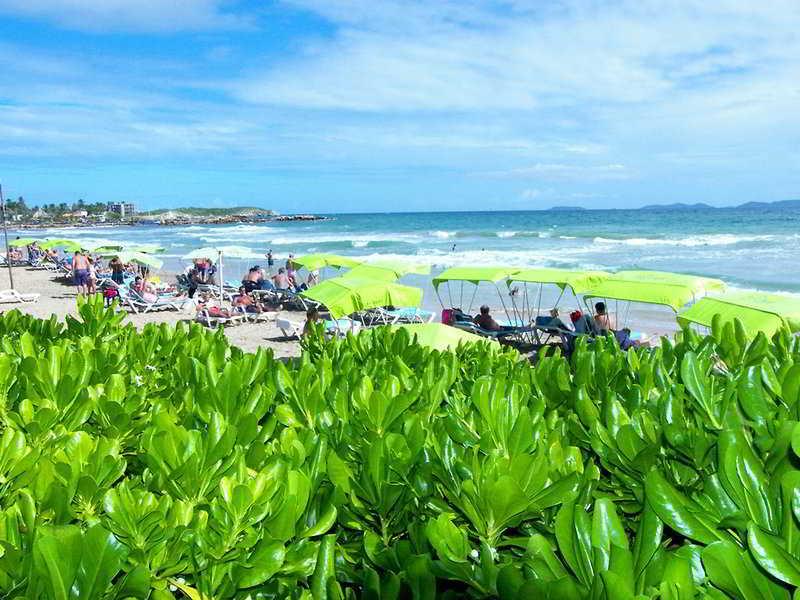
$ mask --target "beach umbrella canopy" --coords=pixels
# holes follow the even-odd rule
[[[292,259],[292,264],[298,267],[304,267],[309,271],[318,270],[325,267],[332,267],[337,269],[346,268],[351,268],[361,264],[359,261],[346,257],[333,254],[318,253],[300,256]]]
[[[9,247],[20,247],[27,246],[34,243],[39,240],[32,238],[19,238],[9,242]]]
[[[460,345],[482,343],[495,347],[499,347],[498,343],[460,329],[439,323],[426,323],[422,324],[406,324],[390,326],[394,330],[406,330],[417,343],[431,349],[441,351],[454,350]]]
[[[650,282],[672,284],[688,286],[697,294],[706,293],[712,291],[722,291],[726,288],[726,284],[722,280],[695,275],[658,271],[634,270],[627,270],[614,273],[614,279],[646,282]]]
[[[131,251],[122,251],[120,252],[113,252],[101,254],[103,257],[110,258],[117,257],[124,263],[135,263],[157,269],[160,269],[163,265],[163,261],[160,259],[146,253]]]
[[[788,323],[779,315],[771,312],[745,306],[741,306],[728,301],[724,295],[717,297],[704,297],[680,313],[677,317],[679,324],[695,323],[707,327],[711,327],[715,317],[719,317],[724,322],[730,322],[736,319],[740,321],[749,335],[753,335],[760,331],[771,337],[775,332]]]
[[[568,286],[575,295],[581,294],[609,277],[609,272],[545,268],[522,270],[508,277],[509,285],[514,282],[549,284],[557,285],[562,291]]]
[[[693,289],[686,285],[652,282],[621,280],[613,276],[585,291],[583,295],[586,300],[593,298],[600,299],[610,299],[667,306],[676,311],[694,299],[695,293]]]
[[[679,318],[686,322],[693,322],[709,326],[714,315],[718,314],[726,320],[730,320],[735,317],[740,319],[748,331],[762,331],[771,335],[784,323],[793,332],[800,332],[800,301],[790,296],[760,292],[731,292],[718,296],[703,298],[688,309],[680,313]]]
[[[112,240],[76,240],[76,242],[80,244],[82,248],[92,252],[94,252],[102,254],[108,252],[119,251],[123,249],[123,246]]]
[[[391,281],[396,280],[405,275],[410,274],[426,274],[430,273],[430,267],[426,265],[403,264],[399,262],[386,262],[365,263],[355,266],[347,273],[343,276]]]
[[[138,252],[142,253],[151,254],[163,253],[165,250],[165,248],[155,245],[133,245],[135,246],[125,247],[125,250],[134,252]]]
[[[418,288],[385,281],[355,278],[337,277],[323,282],[301,293],[305,297],[320,303],[326,307],[334,318],[338,318],[372,308],[387,306],[406,307],[417,307],[421,304],[423,292]]]
[[[41,243],[40,246],[45,249],[60,248],[71,253],[83,249],[80,243],[72,240],[64,239],[48,239]]]
[[[434,289],[438,289],[439,285],[444,282],[451,281],[466,281],[475,284],[482,282],[487,282],[496,283],[509,277],[517,273],[519,269],[507,267],[496,266],[492,267],[486,266],[484,267],[454,267],[447,269],[432,279],[433,283]]]

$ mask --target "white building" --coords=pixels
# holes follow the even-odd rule
[[[127,216],[132,216],[136,212],[134,203],[124,202],[108,202],[107,205],[107,210],[118,215],[122,218],[124,218]]]

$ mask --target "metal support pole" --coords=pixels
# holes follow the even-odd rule
[[[4,197],[2,191],[2,186],[0,183],[0,213],[2,213],[2,223],[6,253],[6,258],[11,290],[15,289],[14,284],[12,266],[10,256],[10,251],[7,228],[6,217],[6,206]]]

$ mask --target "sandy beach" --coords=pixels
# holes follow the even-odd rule
[[[13,267],[14,286],[19,292],[42,294],[37,302],[20,304],[0,304],[0,312],[16,309],[41,318],[48,318],[53,314],[62,319],[68,314],[77,314],[76,292],[74,287],[62,279],[56,279],[50,272],[23,267]],[[298,340],[287,340],[273,322],[243,323],[223,329],[231,343],[245,351],[252,352],[261,347],[271,348],[277,358],[300,356],[300,346]],[[149,323],[176,323],[180,321],[190,322],[194,315],[173,311],[159,311],[145,314],[128,314],[127,320],[139,328]],[[279,312],[280,316],[300,325],[304,322],[304,315],[299,312]],[[0,269],[0,289],[9,289],[9,283],[7,267]],[[174,274],[160,273],[162,280],[168,282],[174,281]]]

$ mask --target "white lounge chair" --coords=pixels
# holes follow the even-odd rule
[[[0,290],[0,303],[35,303],[42,295],[38,293],[21,293],[14,289]]]
[[[121,300],[135,313],[146,313],[158,310],[171,310],[178,311],[182,310],[188,299],[183,297],[169,296],[158,296],[155,301],[147,301],[139,294],[128,288],[124,294],[120,293]]]
[[[195,321],[208,327],[231,326],[245,322],[245,315],[239,312],[234,313],[230,313],[230,315],[211,314],[208,309],[203,309],[196,314]]]
[[[294,323],[284,318],[276,318],[276,325],[287,339],[300,338],[302,334],[302,326]]]

